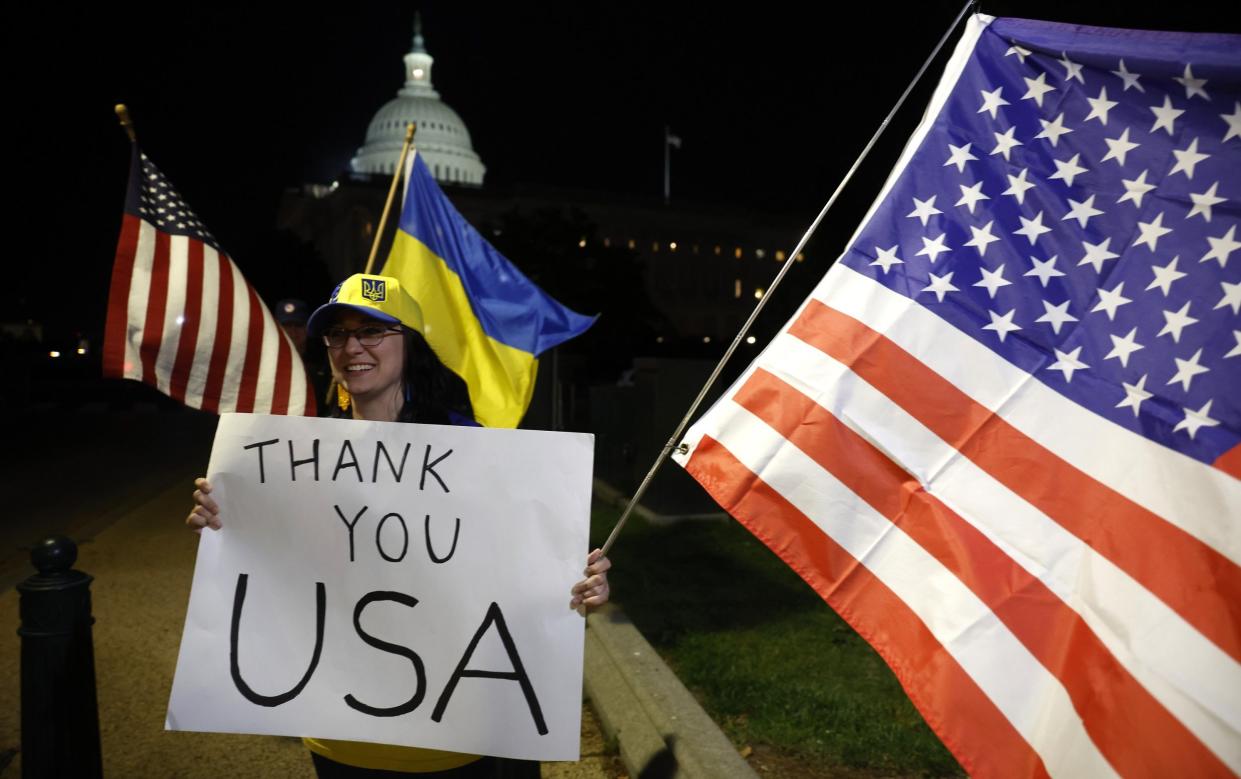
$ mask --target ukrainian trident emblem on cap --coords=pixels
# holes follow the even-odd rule
[[[365,279],[361,279],[362,287],[361,293],[363,298],[377,303],[386,301],[386,281],[379,279]]]

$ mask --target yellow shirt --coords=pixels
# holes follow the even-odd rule
[[[454,769],[479,760],[481,756],[429,749],[363,742],[307,738],[302,741],[311,751],[336,762],[362,768],[413,773],[424,773]]]

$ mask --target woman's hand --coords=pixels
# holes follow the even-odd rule
[[[212,488],[207,479],[201,477],[195,480],[196,489],[192,495],[195,505],[186,520],[186,524],[197,533],[201,533],[203,527],[209,527],[214,530],[218,530],[222,527],[219,517],[219,508],[215,501],[209,496]]]
[[[580,610],[582,606],[587,609],[601,606],[609,600],[610,590],[606,573],[611,567],[610,560],[602,555],[602,549],[596,549],[589,554],[585,571],[586,578],[575,584],[571,591],[572,597],[569,607]]]

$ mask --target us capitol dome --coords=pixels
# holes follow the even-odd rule
[[[406,81],[395,98],[386,103],[375,115],[368,127],[365,142],[349,163],[354,173],[392,175],[398,163],[407,124],[416,122],[415,147],[438,182],[482,186],[486,169],[477,153],[473,150],[468,129],[458,114],[442,100],[432,85],[431,74],[433,59],[427,52],[421,30],[420,16],[416,16],[412,50],[404,56]]]

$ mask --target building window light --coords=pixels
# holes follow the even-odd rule
[[[605,237],[603,240],[603,245],[606,249],[611,247],[610,237]]]
[[[578,244],[579,248],[585,248],[587,244],[587,240],[584,237],[579,240]]]
[[[656,343],[660,344],[664,343],[665,338],[661,335],[656,337]]]
[[[743,251],[741,247],[736,247],[734,253],[735,259],[743,259]]]
[[[627,248],[631,250],[636,249],[636,241],[630,237],[627,242]]]
[[[740,299],[742,295],[742,283],[741,279],[735,279],[734,284],[734,299]]]
[[[800,252],[796,257],[796,262],[800,262],[804,261],[805,257],[804,252]]]
[[[756,258],[761,260],[765,258],[766,254],[765,250],[761,249],[756,249],[755,254]]]
[[[80,355],[85,355],[88,351],[84,348],[79,347],[77,350],[77,354]]]
[[[654,253],[658,253],[659,249],[659,242],[655,240],[652,244],[652,252]]]
[[[49,353],[49,357],[54,358],[52,359],[59,358],[62,354],[58,351],[50,351]]]
[[[675,252],[677,249],[677,242],[673,241],[669,243],[669,250]]]
[[[709,336],[704,336],[702,340],[703,344],[709,344],[711,341],[711,337]]]
[[[745,339],[747,344],[752,345],[756,343],[756,336],[750,335]]]
[[[721,256],[722,254],[722,248],[719,244],[714,247],[714,252],[715,256]]]
[[[755,289],[754,294],[754,299],[761,299],[765,293],[765,289],[760,287]]]
[[[781,250],[777,250],[775,254],[775,260],[783,262],[786,258],[786,254]]]

